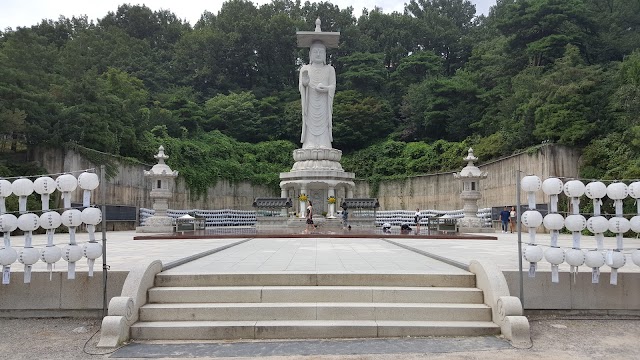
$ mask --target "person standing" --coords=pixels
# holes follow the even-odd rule
[[[503,210],[500,213],[500,218],[502,225],[502,233],[507,233],[509,220],[510,220],[510,213],[507,206],[505,206]]]
[[[414,220],[416,228],[416,234],[419,234],[420,232],[420,226],[421,214],[419,208],[417,208],[415,214]]]
[[[306,209],[306,228],[305,233],[309,233],[311,228],[312,231],[314,227],[313,218],[313,212],[312,203],[309,199],[308,204],[309,204],[307,208]]]
[[[343,230],[346,230],[348,226],[348,212],[346,203],[343,203],[341,207],[342,207],[342,216]]]
[[[511,207],[510,216],[510,227],[511,233],[513,233],[516,225],[517,217],[517,213],[515,209],[515,207]]]

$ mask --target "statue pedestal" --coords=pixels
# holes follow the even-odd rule
[[[154,216],[149,218],[145,221],[145,225],[136,228],[136,232],[141,233],[169,233],[173,232],[173,219],[167,216]]]

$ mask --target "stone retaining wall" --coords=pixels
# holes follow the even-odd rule
[[[481,208],[515,204],[516,185],[516,173],[519,168],[523,175],[534,174],[544,179],[549,176],[577,177],[578,173],[580,153],[576,150],[559,145],[547,145],[531,152],[526,152],[478,165],[481,170],[489,173],[488,178],[479,182],[483,198],[477,204]],[[378,197],[381,205],[380,210],[410,210],[416,208],[442,210],[462,209],[463,205],[460,198],[461,186],[460,182],[455,180],[452,172],[411,177],[403,180],[382,181],[376,193],[366,181],[356,181],[354,197]],[[184,180],[178,177],[174,197],[168,204],[171,209],[227,209],[249,210],[255,197],[279,197],[279,191],[263,186],[257,186],[245,182],[231,183],[225,180],[219,180],[215,186],[210,188],[204,197],[194,198],[187,189]],[[149,168],[142,165],[119,164],[117,175],[109,181],[107,192],[107,204],[125,205],[152,208],[149,196],[151,183],[143,177],[143,171]],[[41,149],[33,152],[33,159],[37,161],[51,173],[56,173],[96,167],[80,155],[70,150]],[[81,202],[81,194],[78,190],[74,195],[73,201]],[[344,191],[338,191],[337,198],[344,198]],[[522,194],[521,202],[526,202],[526,195]],[[543,199],[541,191],[537,199]],[[460,169],[465,165],[461,159]]]

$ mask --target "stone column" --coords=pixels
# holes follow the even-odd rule
[[[288,198],[288,189],[287,189],[284,187],[282,187],[281,190],[281,198]],[[286,217],[288,216],[288,212],[287,214],[288,209],[287,208],[283,208],[281,211],[281,216]]]
[[[329,203],[328,206],[328,211],[327,218],[334,219],[335,217],[335,203]],[[329,186],[328,189],[328,197],[334,197],[335,200],[335,187],[333,186]]]
[[[299,209],[300,209],[299,213],[299,217],[301,218],[305,218],[306,216],[305,212],[306,208],[306,202],[302,201],[299,201]],[[304,194],[308,196],[307,190],[306,186],[301,186],[300,194]]]

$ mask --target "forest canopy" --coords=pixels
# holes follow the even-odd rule
[[[338,88],[334,102],[334,147],[344,151],[344,169],[371,180],[458,169],[470,145],[482,162],[549,141],[583,149],[582,176],[594,178],[640,178],[640,0],[498,0],[487,16],[477,15],[473,4],[465,0],[410,0],[402,13],[385,13],[379,9],[342,9],[330,3],[275,0],[259,7],[247,0],[228,0],[218,13],[205,12],[196,24],[187,23],[168,10],[154,11],[144,6],[122,5],[98,21],[77,17],[46,20],[34,26],[0,30],[0,155],[42,147],[77,146],[151,163],[160,143],[171,157],[168,164],[180,171],[192,190],[200,193],[219,178],[278,186],[278,173],[291,169],[291,151],[299,146],[301,120],[296,71],[308,59],[307,50],[296,48],[296,30],[313,30],[316,17],[321,19],[324,31],[341,31],[340,47],[328,51],[328,61],[336,68]],[[13,163],[0,159],[0,176],[10,176]]]

